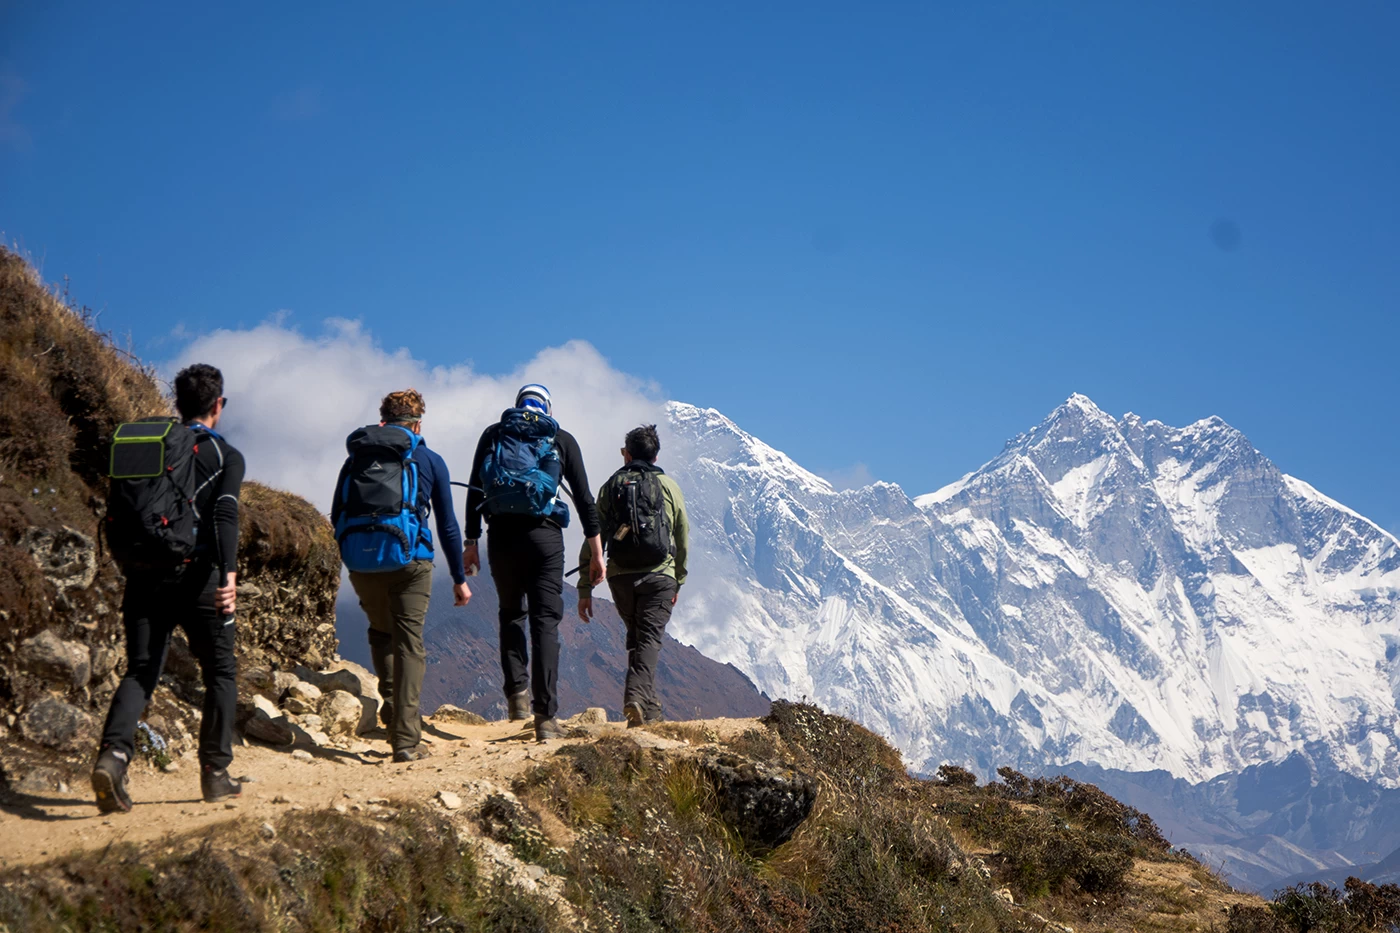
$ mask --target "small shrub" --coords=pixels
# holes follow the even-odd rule
[[[1283,929],[1306,933],[1367,933],[1392,930],[1400,926],[1400,886],[1393,884],[1375,885],[1351,876],[1346,880],[1343,891],[1320,882],[1295,885],[1279,892],[1271,903],[1273,916],[1281,922]]]
[[[964,787],[973,788],[977,786],[978,780],[975,774],[969,770],[960,766],[949,764],[942,764],[937,770],[938,779],[943,785],[953,787]]]
[[[776,732],[787,746],[799,748],[811,759],[811,763],[830,778],[855,789],[867,789],[906,779],[907,773],[899,752],[883,738],[846,718],[829,714],[810,704],[778,700],[773,703],[769,715],[761,720]]]
[[[1400,885],[1392,884],[1375,885],[1351,876],[1345,881],[1346,899],[1349,912],[1368,929],[1390,930],[1400,926]]]
[[[1269,907],[1237,904],[1228,908],[1226,933],[1289,933],[1290,928],[1283,924]]]

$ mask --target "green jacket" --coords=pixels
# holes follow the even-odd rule
[[[667,515],[673,543],[672,556],[656,566],[648,568],[620,568],[610,559],[607,564],[607,577],[643,573],[661,573],[676,580],[679,586],[686,582],[688,549],[688,521],[683,494],[675,481],[662,472],[659,477],[666,501]],[[591,597],[592,584],[587,575],[591,557],[589,546],[586,540],[581,550],[578,592],[580,597]],[[611,504],[600,490],[597,506],[600,523],[604,528],[609,527]]]

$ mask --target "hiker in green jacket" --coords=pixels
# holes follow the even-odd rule
[[[664,630],[686,577],[688,549],[688,520],[680,487],[656,465],[660,444],[655,424],[630,430],[621,451],[624,464],[601,488],[597,501],[601,534],[608,558],[605,575],[617,609],[627,628],[628,663],[623,710],[630,728],[665,720],[655,691],[655,676]],[[591,552],[586,542],[580,558],[579,613],[581,620],[590,623],[593,613],[592,588],[603,581],[590,578]]]

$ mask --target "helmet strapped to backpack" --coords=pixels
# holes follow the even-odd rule
[[[565,527],[568,522],[568,508],[557,500],[563,467],[555,442],[560,427],[553,418],[538,411],[525,408],[512,408],[504,412],[498,427],[495,442],[488,450],[482,464],[481,476],[484,499],[481,509],[488,516],[511,514],[550,518]]]
[[[386,572],[404,568],[412,562],[419,543],[425,516],[420,509],[418,467],[412,458],[421,441],[420,435],[398,425],[372,425],[357,430],[348,437],[346,443],[348,458],[344,481],[336,493],[340,507],[335,534],[345,566],[352,572]]]
[[[660,478],[663,472],[660,467],[638,460],[633,460],[613,474],[605,484],[601,497],[608,501],[608,525],[602,529],[604,545],[611,560],[624,570],[646,570],[664,563],[672,554],[673,545],[665,494]]]
[[[193,432],[173,417],[154,417],[118,425],[113,435],[108,464],[110,491],[107,511],[103,524],[110,553],[125,571],[170,569],[183,564],[195,553],[198,517],[194,502],[196,482],[194,469],[197,440]]]

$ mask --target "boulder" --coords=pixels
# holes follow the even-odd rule
[[[567,720],[571,723],[579,725],[602,725],[608,722],[607,711],[603,708],[593,707],[595,708],[589,708]]]
[[[293,725],[284,717],[271,718],[261,711],[258,711],[244,723],[244,732],[246,736],[268,744],[279,746],[295,744],[296,736]]]
[[[256,693],[252,698],[252,709],[242,726],[245,736],[270,744],[279,746],[292,745],[296,740],[296,731],[293,725],[271,701]]]
[[[16,658],[21,668],[45,679],[67,687],[79,688],[88,683],[92,672],[92,656],[88,646],[80,643],[61,639],[50,628],[45,630],[21,643]]]
[[[333,690],[322,703],[320,713],[324,729],[329,736],[341,735],[352,736],[358,734],[364,714],[364,707],[359,697],[342,690]]]
[[[304,665],[296,667],[296,673],[301,680],[317,687],[326,695],[338,689],[358,698],[361,704],[360,720],[355,734],[362,734],[378,728],[378,718],[382,700],[378,690],[378,679],[362,666],[350,661],[338,660],[328,670],[316,671]]]
[[[344,671],[355,677],[360,686],[359,692],[352,690],[348,691],[360,696],[373,696],[377,698],[381,698],[379,691],[379,680],[375,675],[362,666],[351,661],[340,659],[328,666],[327,673],[334,673]]]
[[[45,696],[30,705],[19,719],[18,724],[21,734],[31,742],[67,752],[76,752],[89,748],[95,748],[97,737],[97,722],[93,717],[77,707],[53,696]]]
[[[291,672],[277,671],[272,673],[274,689],[279,696],[283,695],[291,686],[300,682],[300,678]]]
[[[283,706],[289,711],[296,714],[305,714],[317,712],[324,701],[324,695],[321,689],[314,685],[299,680],[287,688],[283,700]]]
[[[728,753],[704,757],[700,766],[715,787],[721,818],[738,833],[751,854],[762,854],[786,842],[811,813],[816,800],[816,785],[810,777],[787,765],[758,762]]]
[[[489,722],[483,717],[475,713],[450,704],[443,704],[432,714],[431,719],[441,723],[453,723],[461,725],[474,726],[485,725]]]
[[[338,689],[354,696],[362,696],[366,691],[367,685],[361,675],[346,669],[323,671],[314,671],[305,666],[298,666],[294,671],[301,680],[318,688],[325,694]],[[373,690],[377,695],[377,680]]]

